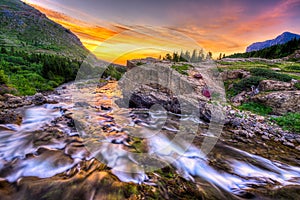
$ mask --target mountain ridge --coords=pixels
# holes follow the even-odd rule
[[[261,42],[256,42],[250,45],[246,48],[246,52],[249,52],[261,50],[275,45],[284,44],[290,41],[295,38],[298,39],[300,38],[300,35],[293,33],[289,32],[285,31],[287,32],[284,32],[275,38],[273,39],[268,40]]]

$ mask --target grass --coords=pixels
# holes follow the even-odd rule
[[[250,61],[244,62],[231,62],[219,61],[218,64],[219,64],[218,68],[231,70],[240,69],[249,70],[253,68],[263,68],[265,69],[278,68],[282,71],[280,72],[292,72],[299,73],[300,71],[300,63],[294,62],[286,62],[286,61],[279,63],[268,63],[260,61],[261,62],[248,62]]]
[[[279,117],[274,117],[270,119],[273,121],[274,121],[285,130],[291,131],[293,132],[300,133],[300,113],[288,113],[284,115]]]
[[[251,70],[250,68],[251,75],[259,77],[264,77],[262,78],[268,79],[282,81],[287,82],[291,81],[292,77],[286,74],[282,74],[269,69],[259,68],[252,68]]]
[[[265,116],[272,113],[272,108],[259,103],[251,102],[247,102],[249,103],[245,103],[238,107],[239,109],[253,112],[254,113],[260,115]]]
[[[182,65],[178,66],[180,65],[174,65],[170,68],[174,69],[181,74],[186,75],[188,75],[187,70],[188,70],[190,66],[187,64]]]

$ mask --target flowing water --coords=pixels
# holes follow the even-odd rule
[[[93,91],[87,87],[77,92],[75,85],[67,85],[66,89],[58,90],[62,95],[52,97],[58,99],[62,103],[28,107],[22,109],[24,117],[21,125],[0,125],[0,187],[5,188],[0,190],[3,199],[28,199],[35,186],[48,196],[30,197],[32,199],[51,199],[52,193],[48,194],[49,187],[44,187],[40,180],[52,182],[52,186],[57,184],[60,188],[67,176],[69,178],[82,173],[85,169],[82,163],[88,163],[90,169],[94,162],[122,182],[132,182],[136,184],[145,184],[156,187],[158,183],[152,176],[161,168],[171,165],[172,171],[187,181],[197,185],[209,184],[204,188],[214,188],[221,193],[221,198],[261,198],[257,191],[265,191],[270,192],[284,187],[300,185],[300,166],[287,164],[255,155],[228,145],[220,141],[215,146],[211,153],[207,157],[202,153],[198,144],[184,137],[179,136],[179,120],[192,121],[200,125],[205,125],[200,119],[176,115],[157,109],[137,109],[119,108],[113,101],[121,95],[116,92],[116,83],[112,82],[101,88]],[[106,192],[102,192],[102,197],[96,195],[101,185],[96,188],[90,189],[89,195],[83,197],[89,199],[111,199],[103,195],[109,193],[110,187],[106,187]],[[76,130],[73,121],[70,116],[75,119]],[[71,100],[77,94],[76,101]]]

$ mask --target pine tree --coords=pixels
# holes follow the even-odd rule
[[[1,54],[7,54],[7,52],[6,48],[2,47],[1,48]]]
[[[197,58],[196,53],[197,55],[196,49],[194,49],[192,54],[191,61],[192,62],[197,62]]]
[[[185,56],[184,56],[188,63],[189,61],[190,63],[191,56],[190,58],[190,53],[191,52],[187,51],[185,52]]]

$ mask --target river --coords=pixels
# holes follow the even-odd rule
[[[177,136],[179,131],[179,120],[192,120],[200,125],[205,124],[199,119],[191,119],[183,116],[157,110],[120,108],[114,103],[115,99],[120,97],[115,82],[111,82],[100,88],[86,87],[78,92],[74,84],[68,84],[57,89],[59,95],[52,93],[52,98],[58,99],[60,103],[26,107],[22,108],[23,120],[21,126],[9,124],[0,125],[0,199],[144,199],[184,199],[189,198],[202,199],[299,199],[300,181],[300,165],[287,163],[271,158],[253,154],[245,148],[240,149],[220,139],[211,152],[207,156],[202,153],[199,146],[204,136],[200,134],[195,136],[192,142]],[[79,95],[75,102],[74,95]],[[85,96],[90,94],[93,98]]]

